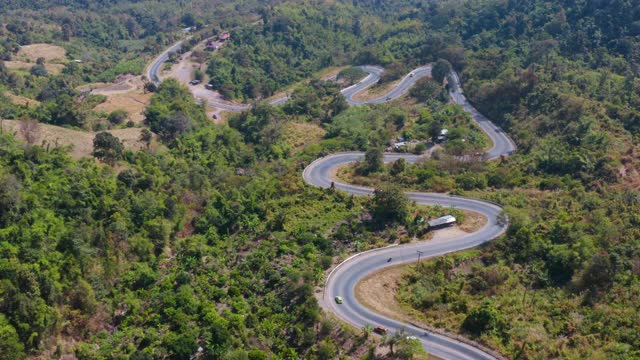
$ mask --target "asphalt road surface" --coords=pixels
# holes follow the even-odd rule
[[[176,43],[167,49],[152,61],[147,68],[146,73],[147,78],[156,85],[160,85],[161,81],[159,74],[164,63],[168,61],[171,53],[179,52],[182,46],[183,40]]]

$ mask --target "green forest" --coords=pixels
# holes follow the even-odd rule
[[[21,141],[14,130],[0,132],[0,359],[58,359],[68,354],[80,359],[249,359],[419,358],[423,353],[401,338],[372,336],[371,329],[354,329],[321,310],[317,298],[329,268],[356,252],[419,239],[414,215],[443,209],[418,209],[401,195],[401,190],[445,192],[503,203],[510,225],[505,235],[482,247],[426,261],[405,269],[395,299],[423,324],[462,335],[513,359],[626,359],[640,357],[640,216],[640,149],[640,5],[632,1],[558,0],[221,1],[79,0],[56,2],[40,0],[0,2],[0,118],[96,132],[92,156],[75,160],[66,148]],[[213,124],[205,106],[196,102],[187,88],[175,80],[165,80],[152,94],[141,124],[126,125],[120,113],[103,114],[93,109],[107,97],[83,93],[80,86],[112,81],[121,74],[141,75],[152,58],[185,35],[185,27],[196,28],[195,39],[230,30],[233,38],[219,51],[208,53],[206,71],[210,85],[227,99],[254,104],[249,110],[230,115],[226,124]],[[416,67],[431,63],[441,66],[431,79],[420,80],[403,98],[380,105],[348,106],[337,83],[311,78],[325,68],[375,64],[386,69],[380,83],[393,83]],[[338,176],[379,189],[373,197],[359,197],[306,185],[300,174],[315,159],[338,151],[366,151],[366,160],[340,172]],[[485,163],[479,155],[492,144],[462,109],[448,100],[445,70],[450,67],[459,73],[466,97],[517,142],[517,154]],[[381,162],[382,151],[399,138],[424,142],[434,139],[444,126],[449,130],[448,140],[430,158],[415,164]],[[58,73],[50,73],[41,60],[22,70],[10,66],[22,46],[41,43],[60,45],[66,52]],[[147,146],[135,151],[105,132],[110,126],[141,126]],[[297,84],[286,104],[274,107],[259,101]],[[341,73],[353,83],[364,75],[353,69]],[[35,105],[17,104],[11,95],[30,99]],[[400,150],[421,153],[427,149],[418,146]]]

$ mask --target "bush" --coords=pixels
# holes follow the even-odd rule
[[[503,327],[504,322],[500,313],[495,306],[492,300],[485,300],[480,306],[472,310],[465,319],[462,326],[467,331],[476,335],[480,335],[486,332],[490,332],[499,330]]]
[[[414,148],[413,152],[418,155],[420,155],[424,153],[427,149],[427,148],[426,144],[422,143],[418,143]]]
[[[358,67],[350,67],[339,72],[336,76],[337,80],[345,80],[349,84],[353,84],[360,80],[366,76],[366,74],[363,70]]]
[[[128,117],[128,112],[124,110],[115,110],[109,114],[108,119],[112,124],[117,125],[122,124]]]

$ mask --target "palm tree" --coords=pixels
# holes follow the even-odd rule
[[[402,339],[406,338],[405,330],[406,329],[402,328],[400,330],[396,332],[389,336],[390,335],[385,335],[383,338],[382,342],[382,346],[388,346],[390,350],[391,355],[393,356],[394,354],[394,346],[398,344]]]
[[[373,330],[373,328],[372,326],[367,324],[368,325],[364,325],[361,330],[362,330],[363,334],[363,338],[366,340],[368,339]]]

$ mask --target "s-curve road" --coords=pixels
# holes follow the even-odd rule
[[[493,145],[491,149],[486,154],[485,159],[490,160],[495,159],[501,156],[507,156],[513,154],[516,150],[516,146],[512,139],[507,136],[503,130],[494,124],[477,110],[466,98],[463,94],[459,78],[456,72],[452,72],[449,77],[450,81],[450,96],[453,102],[463,107],[463,109],[471,115],[473,119],[492,141]]]
[[[482,350],[460,341],[436,334],[432,334],[416,327],[384,316],[374,312],[359,303],[355,295],[355,286],[368,275],[390,266],[418,261],[418,251],[422,252],[422,257],[433,257],[478,246],[499,236],[506,230],[506,225],[498,222],[497,218],[501,211],[501,207],[484,201],[432,193],[407,193],[408,197],[422,205],[439,205],[477,212],[487,217],[488,223],[478,231],[452,240],[424,242],[404,245],[368,252],[352,258],[338,266],[330,275],[325,286],[322,305],[325,310],[333,313],[345,321],[359,328],[367,325],[384,327],[393,332],[405,328],[407,335],[417,336],[429,353],[444,359],[494,359],[495,357]],[[353,152],[335,154],[316,160],[306,168],[303,174],[304,180],[311,185],[327,188],[331,185],[331,170],[338,166],[357,161],[363,157],[363,153]],[[372,189],[336,182],[335,189],[358,195],[373,195]],[[385,162],[394,161],[403,157],[409,162],[416,162],[419,158],[415,155],[393,154],[385,154]],[[334,296],[341,296],[345,302],[339,305],[334,302]]]
[[[416,81],[426,76],[431,76],[431,66],[429,65],[414,70],[403,78],[398,85],[385,94],[378,98],[364,101],[360,101],[353,99],[354,95],[375,84],[379,81],[384,69],[376,66],[360,66],[359,68],[368,74],[363,80],[341,91],[350,105],[378,104],[394,100],[402,96],[414,85]],[[214,93],[202,87],[193,88],[189,87],[198,102],[206,101],[208,105],[225,110],[232,111],[243,111],[249,109],[250,105],[218,100]],[[147,68],[146,73],[147,78],[152,82],[157,85],[161,84],[160,72],[163,64],[169,60],[169,55],[180,50],[184,39],[171,46],[153,60]],[[269,104],[275,106],[284,104],[289,98],[285,95],[270,101]]]
[[[355,295],[355,286],[367,276],[390,266],[418,261],[418,251],[424,258],[440,256],[445,254],[475,247],[499,237],[507,230],[507,224],[499,222],[498,217],[502,209],[499,205],[476,199],[449,196],[444,194],[411,192],[407,196],[421,205],[438,205],[462,209],[480,213],[488,219],[487,224],[476,232],[452,240],[423,242],[392,247],[362,253],[350,258],[333,269],[326,282],[321,304],[325,310],[333,313],[343,320],[357,327],[368,325],[386,327],[391,333],[404,328],[407,334],[416,336],[430,354],[446,359],[497,359],[500,355],[473,345],[469,342],[429,332],[412,325],[401,322],[377,313],[360,304]],[[457,74],[452,73],[451,97],[454,102],[463,106],[493,142],[493,147],[487,152],[487,160],[509,155],[516,151],[515,144],[508,136],[474,108],[462,94]],[[311,185],[326,188],[332,185],[331,171],[339,166],[361,160],[364,154],[359,152],[349,152],[330,155],[319,159],[310,164],[303,172],[303,180]],[[355,195],[373,195],[373,189],[337,182],[333,182],[336,189]],[[414,70],[414,76],[403,79],[395,90],[399,88],[406,92],[416,79],[425,75],[429,68],[425,67],[421,72]],[[417,162],[420,156],[403,154],[385,154],[384,161],[389,162],[402,158],[411,163]],[[342,90],[347,99],[376,81],[368,78],[363,81],[364,85],[357,87],[358,91]],[[343,304],[335,304],[334,296],[341,296],[344,300]]]

